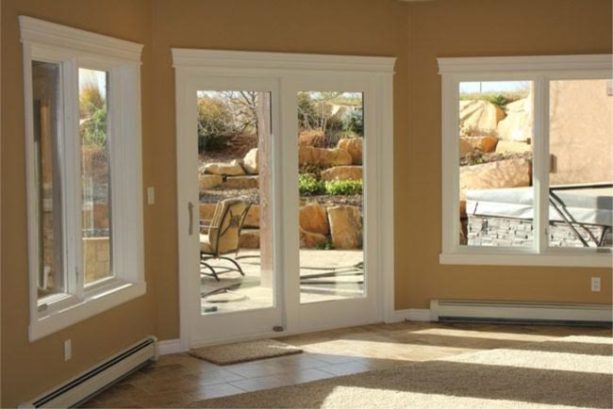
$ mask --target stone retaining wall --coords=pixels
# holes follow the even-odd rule
[[[532,247],[534,236],[534,227],[531,219],[524,219],[468,215],[467,230],[468,246],[516,247]],[[551,222],[549,228],[550,247],[585,247],[581,241],[567,224],[560,222]],[[602,235],[605,227],[598,225],[584,225],[585,228],[578,224],[571,224],[592,247],[594,242],[586,228],[599,240]],[[610,231],[604,245],[611,246],[612,242]]]

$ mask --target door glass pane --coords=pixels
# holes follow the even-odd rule
[[[613,85],[611,80],[603,79],[591,79],[589,80],[565,80],[551,81],[549,98],[550,112],[549,142],[550,146],[549,241],[551,247],[612,247],[613,155]]]
[[[63,264],[63,249],[61,177],[59,167],[59,141],[62,122],[61,83],[61,70],[59,64],[33,61],[32,66],[34,138],[37,167],[36,167],[39,198],[38,208],[39,214],[39,241],[40,267],[38,279],[38,297],[41,298],[51,294],[65,292],[65,284]]]
[[[108,72],[79,68],[79,127],[81,147],[82,249],[84,280],[84,284],[90,284],[101,279],[112,276],[111,227],[111,195],[108,120]]]
[[[364,285],[365,278],[363,245],[364,241],[363,216],[363,181],[364,113],[363,94],[359,92],[304,91],[297,94],[299,130],[298,136],[299,168],[299,186],[300,206],[299,211],[300,253],[300,302],[305,303],[365,296]]]
[[[246,90],[230,90],[220,91],[202,90],[197,92],[199,170],[197,168],[199,184],[199,206],[200,228],[200,247],[201,311],[202,315],[273,307],[274,298],[272,209],[271,205],[272,189],[271,157],[272,153],[270,124],[271,112],[271,93]]]
[[[461,82],[459,86],[459,147],[460,167],[459,171],[460,195],[460,245],[506,247],[532,247],[534,238],[533,211],[534,188],[532,178],[533,112],[533,87],[531,81],[488,81],[484,82]]]

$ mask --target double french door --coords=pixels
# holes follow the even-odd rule
[[[375,322],[381,320],[378,229],[371,227],[377,219],[377,198],[380,194],[377,181],[375,131],[379,119],[369,100],[374,96],[373,82],[365,75],[350,76],[335,74],[294,77],[273,72],[257,72],[245,76],[245,70],[194,69],[177,67],[177,154],[181,337],[185,347]]]

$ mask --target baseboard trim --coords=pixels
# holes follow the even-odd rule
[[[431,300],[432,319],[436,321],[448,319],[465,319],[523,321],[544,321],[575,322],[612,323],[612,307],[605,305],[573,304],[558,304],[486,301],[470,300]]]
[[[396,323],[406,321],[416,321],[427,322],[432,321],[430,309],[404,309],[402,310],[396,310],[390,315],[386,321],[386,323]]]
[[[180,339],[172,339],[168,340],[158,341],[157,346],[159,355],[165,355],[177,353],[185,352]]]

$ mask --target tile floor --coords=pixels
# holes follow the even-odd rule
[[[85,407],[182,407],[199,400],[288,385],[385,368],[494,348],[511,348],[533,342],[540,342],[570,335],[588,335],[611,336],[611,329],[550,326],[502,325],[482,324],[447,324],[406,322],[395,324],[379,324],[313,333],[281,338],[279,340],[302,347],[305,353],[290,356],[224,366],[218,366],[185,354],[179,354],[162,356],[159,361],[140,370],[89,401]]]

